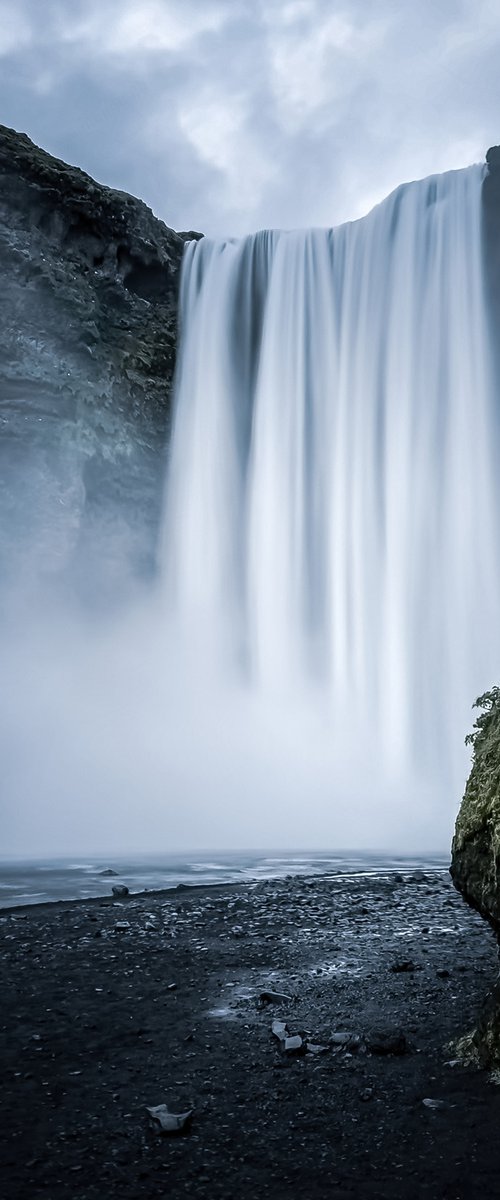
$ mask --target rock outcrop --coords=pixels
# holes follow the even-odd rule
[[[455,885],[471,906],[482,914],[500,938],[500,688],[496,688],[477,699],[476,706],[480,711],[475,723],[474,730],[468,739],[473,748],[473,762],[458,816],[452,848],[451,874]],[[483,1066],[500,1066],[500,988],[490,999],[475,1031],[463,1040],[461,1048],[466,1057],[476,1058]]]
[[[498,935],[500,931],[500,688],[496,688],[477,699],[476,707],[480,709],[473,731],[467,740],[473,747],[473,762],[457,820],[452,849],[451,873],[455,884],[470,904],[488,920]]]
[[[0,126],[0,261],[2,276],[0,305],[0,576],[22,582],[24,595],[31,579],[38,590],[41,579],[71,579],[71,587],[98,595],[118,594],[123,577],[139,579],[151,572],[160,504],[175,355],[178,287],[184,240],[202,235],[177,233],[165,226],[140,200],[98,184],[90,176],[44,153],[25,136]]]
[[[451,874],[455,885],[467,902],[487,920],[500,941],[500,688],[496,687],[475,701],[479,711],[472,734],[467,739],[473,750],[472,766],[457,819],[452,848]],[[497,331],[500,326],[500,147],[491,147],[486,156],[487,170],[483,186],[483,237],[485,261],[485,277],[493,332],[492,351],[497,360],[496,369],[500,372],[500,348]],[[463,1055],[489,1067],[500,1068],[500,986],[487,1001],[476,1029],[463,1039],[459,1048]]]

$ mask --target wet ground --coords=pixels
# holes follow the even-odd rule
[[[193,1196],[222,1200],[259,1196],[338,1200],[363,1197],[483,1200],[500,1196],[500,1091],[485,1074],[457,1064],[448,1043],[472,1024],[497,971],[496,949],[484,922],[466,908],[442,871],[372,878],[292,879],[247,885],[192,889],[113,900],[68,903],[2,913],[0,921],[2,956],[2,1194],[6,1199],[95,1200]],[[179,1133],[163,1134],[146,1109],[164,1104],[175,1114],[193,1113]]]

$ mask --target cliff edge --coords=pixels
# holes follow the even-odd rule
[[[176,342],[177,302],[181,260],[186,236],[169,229],[139,200],[99,184],[83,172],[50,156],[24,136],[0,125],[0,423],[0,574],[38,588],[41,577],[68,576],[79,590],[116,591],[123,576],[140,578],[152,569],[164,470],[161,462],[167,439]]]

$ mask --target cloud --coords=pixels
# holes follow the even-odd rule
[[[422,0],[418,6],[360,0],[157,0],[51,0],[41,7],[38,0],[0,0],[0,96],[4,121],[27,132],[50,151],[83,167],[102,181],[140,195],[170,224],[179,228],[196,227],[213,234],[239,234],[261,226],[330,225],[359,215],[403,180],[468,164],[499,139],[500,79],[497,68],[500,37],[497,0]]]
[[[82,50],[87,46],[100,57],[133,57],[135,61],[142,55],[174,54],[184,50],[203,33],[220,31],[228,16],[221,6],[209,3],[203,7],[195,5],[188,6],[171,0],[143,0],[139,8],[135,0],[109,0],[106,5],[95,1],[86,3],[78,19],[65,3],[59,4],[54,27],[55,36],[67,45],[73,45]]]
[[[8,1],[4,0],[0,5],[0,58],[10,55],[28,46],[32,39],[32,30],[30,21],[25,18],[22,12],[17,11]]]

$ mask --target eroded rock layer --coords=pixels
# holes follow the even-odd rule
[[[119,592],[122,577],[139,578],[151,570],[161,493],[175,347],[180,264],[186,236],[168,229],[141,201],[96,183],[89,176],[39,150],[27,137],[0,126],[0,432],[0,572],[12,582],[39,587],[40,579],[71,578],[71,587],[103,594]]]

